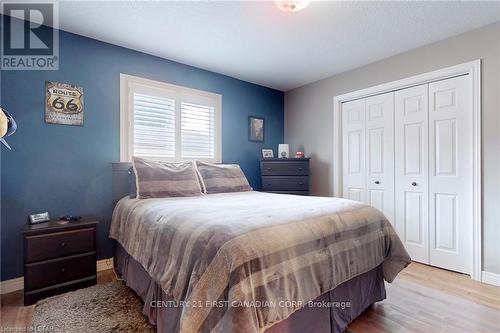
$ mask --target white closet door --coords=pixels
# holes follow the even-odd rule
[[[462,76],[429,84],[429,105],[430,179],[430,264],[448,269],[465,273],[472,273],[472,232],[473,210],[472,206],[473,178],[472,160],[473,156],[473,130],[471,85],[469,76]]]
[[[384,94],[366,98],[366,119],[365,123],[366,149],[366,187],[367,203],[383,212],[390,222],[394,225],[394,92]]]
[[[395,198],[396,230],[413,260],[429,264],[429,246],[428,237],[429,233],[428,206],[428,93],[428,84],[418,86],[400,90],[395,93]]]
[[[343,136],[343,197],[349,199],[364,202],[366,202],[366,187],[365,154],[365,99],[357,100],[343,103],[342,108]]]

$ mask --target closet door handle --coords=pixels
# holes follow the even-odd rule
[[[416,182],[412,182],[411,185],[413,186],[417,186],[417,183]]]
[[[377,184],[380,184],[380,181],[376,181],[373,183]]]

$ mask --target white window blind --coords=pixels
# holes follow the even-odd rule
[[[181,102],[181,136],[182,158],[200,158],[213,159],[215,156],[215,121],[214,108],[209,106],[190,103],[185,102]]]
[[[152,96],[138,93],[134,93],[133,118],[134,123],[133,126],[134,131],[133,150],[135,156],[146,157],[158,157],[162,159],[175,158],[175,100],[166,98]]]
[[[133,155],[158,160],[171,160],[198,159],[211,162],[221,162],[221,96],[207,92],[121,74],[120,78],[121,90],[121,106],[120,157],[121,161],[130,161]]]

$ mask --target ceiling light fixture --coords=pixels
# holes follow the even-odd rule
[[[274,0],[275,3],[278,8],[283,11],[290,12],[295,12],[299,11],[303,9],[309,4],[311,0]]]

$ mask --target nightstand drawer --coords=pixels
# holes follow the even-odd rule
[[[33,290],[55,285],[96,275],[96,261],[95,252],[85,254],[75,255],[69,257],[44,261],[25,265],[25,291]]]
[[[308,176],[264,176],[262,178],[262,189],[265,191],[288,191],[286,190],[295,191],[308,191]]]
[[[308,161],[292,161],[288,160],[283,162],[277,161],[261,161],[261,176],[272,176],[276,175],[287,176],[307,176],[309,173],[309,165]]]
[[[51,233],[31,236],[27,236],[25,239],[26,262],[31,262],[48,259],[66,256],[85,252],[94,251],[95,247],[95,227],[75,230]]]

